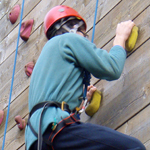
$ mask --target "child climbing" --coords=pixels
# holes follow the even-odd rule
[[[130,150],[145,150],[144,145],[137,139],[118,132],[106,127],[101,126],[88,123],[82,123],[77,115],[76,106],[81,108],[83,89],[83,71],[86,70],[97,78],[111,81],[119,78],[122,72],[126,58],[125,43],[129,36],[133,27],[135,24],[130,20],[118,24],[116,31],[116,36],[114,40],[113,45],[109,53],[106,51],[98,48],[87,39],[86,28],[87,26],[85,20],[73,9],[67,6],[60,5],[53,8],[48,12],[44,20],[44,27],[46,36],[49,40],[45,45],[34,67],[31,78],[29,93],[29,109],[30,113],[25,135],[26,149],[29,150],[71,150]],[[91,85],[88,89],[87,97],[89,101],[96,89],[96,88]]]

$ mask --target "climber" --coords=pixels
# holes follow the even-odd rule
[[[80,106],[82,102],[83,88],[83,70],[85,69],[97,78],[104,79],[109,81],[118,79],[122,72],[126,58],[125,43],[129,36],[132,28],[135,24],[131,20],[123,22],[117,25],[116,34],[112,47],[109,53],[102,49],[96,48],[96,46],[87,39],[86,28],[87,28],[85,20],[73,9],[67,6],[60,5],[53,8],[48,12],[44,20],[44,26],[46,37],[49,39],[43,48],[33,70],[30,83],[29,94],[29,113],[28,125],[26,126],[25,137],[26,149],[29,150],[83,150],[83,149],[90,150],[128,150],[126,149],[135,150],[145,150],[144,145],[137,139],[123,134],[106,127],[101,126],[88,123],[84,123],[80,122],[75,108]],[[89,101],[91,99],[92,95],[96,89],[94,86],[89,86],[87,96]]]

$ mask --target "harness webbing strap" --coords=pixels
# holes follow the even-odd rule
[[[34,112],[38,109],[43,108],[46,103],[50,104],[49,105],[49,106],[53,106],[61,108],[62,104],[57,102],[51,101],[47,101],[39,103],[33,107],[29,114],[29,119],[31,117]],[[70,111],[69,106],[67,103],[63,103],[64,105],[64,110],[68,112],[69,113],[71,113],[71,109]],[[47,105],[47,107],[48,107],[48,106]]]
[[[76,122],[79,122],[79,119],[75,113],[70,115],[70,116],[64,119],[57,124],[56,123],[56,127],[52,132],[49,138],[50,139],[45,139],[42,135],[41,128],[42,122],[42,118],[44,111],[47,107],[54,106],[52,107],[57,107],[61,108],[61,104],[57,102],[51,101],[46,101],[48,102],[43,102],[38,104],[34,106],[29,115],[28,121],[27,125],[28,125],[33,133],[38,139],[38,150],[41,150],[42,148],[42,142],[44,141],[47,145],[52,146],[52,142],[53,142],[55,136],[67,126]],[[35,111],[39,109],[42,108],[42,111],[40,117],[39,130],[38,134],[31,125],[30,118]],[[69,108],[69,107],[70,106],[65,103],[63,103],[63,106],[64,110],[70,113],[72,111]]]
[[[76,122],[80,122],[80,121],[76,114],[71,114],[70,116],[64,119],[58,123],[56,129],[53,131],[49,137],[49,141],[51,141],[51,143],[52,143],[57,134],[61,131],[67,126],[72,124]]]
[[[72,124],[76,122],[80,122],[80,121],[76,114],[71,114],[70,116],[64,119],[58,123],[56,129],[53,131],[51,133],[48,139],[46,139],[43,137],[42,136],[41,142],[44,141],[47,145],[52,146],[53,141],[57,134],[61,132],[65,127]],[[38,138],[38,134],[36,133],[29,120],[28,119],[28,124],[30,128],[34,135]]]

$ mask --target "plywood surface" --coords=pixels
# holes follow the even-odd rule
[[[149,116],[150,110],[150,105],[148,106],[140,112],[127,122],[121,127],[118,130],[118,131],[129,135],[137,138],[143,142],[141,143],[144,143],[148,150],[149,150],[149,145],[150,133],[149,135],[150,129],[150,125],[149,127],[150,121],[150,114]]]
[[[150,1],[146,0],[140,1],[142,0],[99,0],[95,34],[94,43],[99,47],[107,50],[108,52],[111,48],[115,34],[116,27],[119,22],[131,19],[134,21],[139,28],[139,37],[135,48],[133,52],[129,54],[121,77],[116,81],[111,82],[105,81],[100,81],[93,77],[91,81],[92,84],[96,84],[97,89],[103,92],[103,99],[99,110],[91,119],[83,113],[81,118],[85,122],[89,122],[104,125],[112,128],[129,135],[139,138],[144,143],[148,150],[150,150],[149,122],[150,100],[150,67],[150,53],[149,49],[150,45]],[[45,14],[47,13],[49,9],[57,5],[62,4],[70,6],[77,10],[87,22],[87,30],[91,41],[95,9],[96,0],[73,0],[75,1],[67,0],[25,0],[24,12],[23,17],[23,21],[30,19],[34,19],[34,23],[29,41],[25,42],[20,38],[15,75],[14,85],[12,95],[8,125],[6,137],[5,150],[14,149],[22,150],[25,149],[24,140],[24,131],[19,130],[14,120],[15,116],[18,115],[27,119],[28,115],[28,95],[30,82],[30,78],[27,77],[24,72],[24,66],[30,61],[36,61],[41,53],[42,48],[47,41],[44,34],[43,27],[43,22]],[[8,101],[12,75],[17,38],[19,25],[19,18],[13,26],[9,21],[8,16],[10,11],[14,5],[19,4],[21,7],[22,0],[2,0],[0,3],[0,75],[0,109],[5,111],[5,115],[4,120],[0,127],[0,149],[2,146]]]

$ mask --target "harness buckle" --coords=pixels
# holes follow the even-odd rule
[[[65,111],[65,106],[63,106],[67,104],[66,103],[65,101],[62,101],[61,106],[61,110]]]
[[[57,125],[56,118],[54,118],[54,123],[53,121],[51,129],[54,131],[56,129]]]
[[[52,123],[52,128],[50,128],[54,131],[56,129],[57,125],[58,124]]]
[[[69,113],[71,113],[71,109],[70,111],[69,106],[65,101],[62,101],[61,106],[61,110],[66,111]]]

